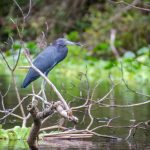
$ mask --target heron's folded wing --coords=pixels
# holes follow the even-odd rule
[[[47,49],[45,50],[37,56],[35,60],[33,62],[34,66],[40,70],[42,72],[46,74],[48,74],[48,72],[58,63],[55,60],[53,49],[51,49],[48,51]],[[26,87],[28,85],[33,81],[35,80],[40,76],[38,72],[37,72],[32,68],[30,68],[22,85],[22,87]]]

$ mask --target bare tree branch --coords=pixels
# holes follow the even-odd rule
[[[50,85],[53,90],[57,95],[59,98],[63,103],[67,111],[71,111],[65,100],[57,89],[51,81],[37,68],[35,67],[29,57],[25,51],[25,55],[32,68],[41,75],[42,78]]]
[[[150,100],[147,100],[147,101],[139,103],[130,104],[126,105],[111,105],[102,103],[98,103],[102,106],[107,107],[112,107],[125,108],[133,107],[138,106],[144,105],[150,103]]]
[[[111,2],[117,4],[124,4],[128,6],[139,10],[146,11],[150,12],[150,9],[149,8],[145,8],[136,6],[136,4],[131,3],[131,4],[127,2],[126,2],[123,0],[119,1],[109,0]]]

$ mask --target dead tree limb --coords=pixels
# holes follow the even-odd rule
[[[27,140],[28,143],[30,148],[35,148],[35,150],[37,146],[36,142],[36,138],[37,140],[38,135],[41,125],[41,119],[42,119],[50,115],[54,112],[54,109],[52,109],[52,106],[46,109],[42,112],[41,113],[37,107],[38,103],[35,99],[35,101],[33,103],[28,105],[27,109],[30,113],[33,119],[33,124],[31,128],[30,134]]]
[[[37,147],[36,139],[37,139],[42,123],[42,121],[41,120],[51,115],[56,111],[63,117],[69,119],[67,120],[72,121],[76,123],[77,123],[78,119],[74,116],[72,114],[68,114],[68,113],[64,108],[66,107],[64,107],[62,102],[60,101],[58,101],[54,103],[49,103],[49,107],[45,109],[43,110],[45,111],[40,112],[37,106],[39,101],[35,100],[30,104],[28,105],[27,109],[30,113],[33,119],[33,124],[31,128],[31,130],[29,136],[27,140],[28,143],[30,148],[32,149],[36,149]]]
[[[116,48],[115,45],[116,34],[116,30],[114,29],[112,29],[110,33],[110,46],[113,53],[117,60],[118,59],[120,58],[119,53]]]

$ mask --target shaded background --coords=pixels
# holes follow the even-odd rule
[[[46,32],[46,38],[49,43],[58,37],[61,37],[65,35],[72,40],[83,41],[87,43],[90,50],[93,50],[90,54],[94,57],[107,57],[111,55],[111,50],[109,49],[110,31],[112,29],[116,29],[117,33],[117,37],[115,42],[118,50],[121,55],[130,50],[135,52],[139,49],[144,46],[148,46],[150,39],[150,28],[149,24],[150,20],[149,12],[131,7],[122,3],[117,4],[113,1],[99,0],[77,0],[73,1],[67,0],[63,1],[59,0],[51,1],[53,0],[46,0],[42,1],[38,0],[34,0],[32,3],[32,8],[25,27],[24,38],[25,42],[32,41],[36,41],[42,31]],[[10,35],[16,39],[17,33],[16,29],[14,25],[10,20],[10,18],[14,18],[20,20],[22,16],[19,10],[15,4],[12,0],[1,0],[0,5],[0,41],[2,42],[7,41]],[[128,0],[125,1],[138,7],[149,8],[149,2],[146,0]],[[25,14],[28,12],[29,2],[25,0],[18,1]],[[48,27],[48,31],[46,31],[46,23]]]

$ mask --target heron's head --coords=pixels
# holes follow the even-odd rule
[[[70,45],[74,45],[81,46],[81,44],[79,43],[70,41],[64,38],[59,38],[53,43],[56,45],[65,46]]]

